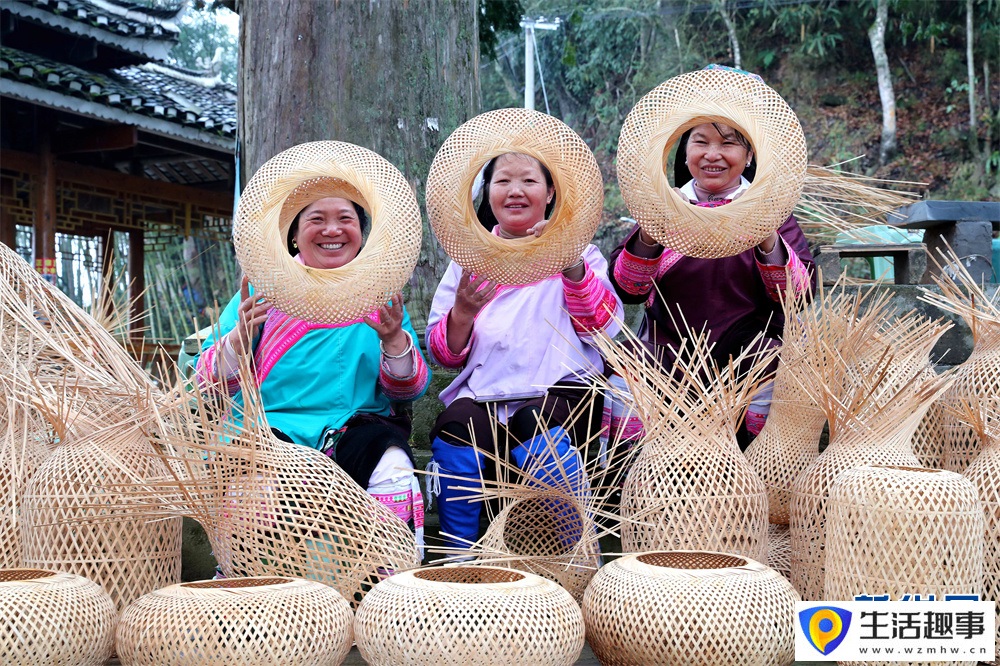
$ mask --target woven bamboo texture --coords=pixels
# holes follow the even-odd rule
[[[171,472],[156,479],[135,478],[122,483],[121,492],[128,495],[135,512],[149,519],[187,515],[203,525],[219,565],[227,577],[268,576],[311,579],[330,585],[354,605],[377,582],[394,572],[420,565],[414,535],[407,525],[359,486],[332,459],[317,450],[276,439],[270,429],[246,358],[241,368],[242,406],[214,394],[196,393],[182,383],[174,388],[178,399],[158,412],[156,456]],[[241,408],[243,417],[239,422],[219,415]]]
[[[932,403],[927,412],[915,431],[912,441],[912,448],[914,453],[923,467],[940,469],[944,467],[945,435],[943,426],[945,417],[944,407],[940,400]],[[930,366],[925,372],[929,375],[937,371]]]
[[[427,178],[426,193],[427,211],[434,234],[449,256],[463,268],[501,284],[512,285],[528,284],[555,274],[578,261],[583,250],[593,237],[601,218],[603,202],[603,183],[599,167],[590,149],[575,131],[556,118],[529,109],[507,108],[480,114],[457,128],[444,142],[433,160]],[[482,167],[491,159],[504,153],[518,153],[534,157],[547,167],[552,175],[557,199],[550,221],[543,236],[521,239],[503,239],[488,233],[480,223],[473,207],[472,186]]]
[[[778,524],[770,523],[768,527],[768,545],[767,566],[782,574],[786,579],[791,580],[791,536],[790,527],[786,524]]]
[[[296,145],[272,157],[254,174],[241,195],[233,223],[233,238],[238,261],[254,287],[282,312],[307,321],[336,324],[354,321],[376,310],[409,281],[420,251],[422,228],[420,214],[413,189],[397,168],[376,153],[352,144],[332,141],[318,141]],[[286,238],[295,215],[310,202],[326,197],[343,197],[359,203],[371,213],[372,228],[359,255],[343,267],[317,270],[300,264],[287,253]]]
[[[830,442],[828,448],[793,482],[790,518],[792,557],[791,564],[792,582],[805,600],[824,600],[825,543],[826,515],[830,488],[840,472],[864,465],[893,465],[920,467],[910,445],[914,432],[930,405],[949,385],[949,376],[926,374],[930,350],[949,326],[920,318],[911,313],[889,324],[886,334],[871,341],[861,349],[830,349],[816,376],[819,384],[813,389],[830,422]]]
[[[23,666],[61,666],[67,664],[78,666],[103,666],[113,653],[115,627],[118,617],[114,602],[103,588],[90,580],[70,573],[36,569],[0,569],[0,663]]]
[[[583,607],[588,642],[603,666],[646,666],[683,664],[690,666],[782,666],[794,662],[794,639],[795,603],[800,599],[789,582],[775,571],[755,561],[723,553],[683,551],[667,551],[622,556],[601,568],[586,591]]]
[[[976,488],[982,505],[985,521],[982,599],[994,601],[996,617],[996,653],[993,663],[1000,663],[1000,395],[988,400],[966,400],[959,404],[955,415],[975,431],[982,442],[981,453],[963,473],[964,477],[971,481]]]
[[[151,592],[132,603],[124,612],[118,625],[116,651],[123,666],[274,666],[286,664],[309,666],[332,666],[342,663],[350,650],[353,639],[353,613],[347,601],[332,588],[314,581],[279,578],[237,578],[183,583]]]
[[[940,295],[926,290],[920,298],[947,312],[961,316],[972,331],[973,347],[970,357],[956,368],[954,385],[941,397],[942,416],[941,427],[944,437],[943,468],[962,473],[980,451],[981,440],[973,428],[958,417],[963,403],[988,400],[1000,394],[1000,289],[988,296],[967,271],[962,261],[949,249],[948,253],[942,253],[941,258],[946,268],[934,278],[941,291]]]
[[[577,660],[583,648],[585,631],[581,610],[569,593],[553,582],[529,573],[485,566],[461,566],[417,570],[400,573],[378,584],[357,609],[354,628],[358,649],[366,662],[375,666],[406,664],[413,666],[510,666],[514,664],[553,665],[571,665]]]
[[[750,399],[763,381],[778,350],[762,352],[753,357],[746,351],[723,368],[718,368],[710,356],[706,333],[690,334],[678,351],[673,371],[666,375],[658,361],[631,335],[633,345],[619,346],[604,335],[595,336],[595,345],[629,387],[645,432],[639,451],[623,485],[621,503],[621,542],[626,553],[653,550],[709,550],[739,554],[761,561],[767,558],[767,497],[764,485],[737,446],[735,429]],[[745,364],[749,369],[740,375],[737,369]]]
[[[950,594],[980,594],[983,570],[983,514],[975,486],[958,474],[938,469],[864,466],[845,471],[837,477],[831,489],[828,509],[825,593],[829,600],[851,600],[858,594],[888,594],[894,600],[906,594],[934,595],[939,600]],[[899,663],[866,661],[862,662],[840,662],[849,665]],[[977,660],[948,663],[976,666]],[[928,666],[936,662],[908,662]]]
[[[738,254],[761,243],[787,219],[801,196],[807,165],[807,148],[798,118],[780,95],[761,81],[733,71],[701,70],[670,78],[643,97],[628,114],[622,128],[618,152],[618,182],[627,207],[642,228],[659,243],[690,257],[715,258]],[[707,122],[720,122],[739,130],[752,144],[757,160],[756,176],[748,191],[727,206],[708,208],[692,206],[673,191],[663,168],[671,148],[686,130]]]
[[[764,427],[744,453],[767,489],[770,523],[788,525],[792,483],[819,455],[819,442],[827,417],[814,397],[802,387],[809,384],[825,358],[825,350],[857,346],[878,333],[890,311],[890,295],[886,292],[866,291],[846,292],[842,282],[829,289],[820,286],[818,295],[810,301],[808,293],[785,295],[782,302],[786,322],[775,380],[771,410]],[[829,369],[847,369],[840,365]],[[839,384],[840,380],[832,378],[832,383]]]
[[[135,476],[142,478],[162,477],[168,473],[162,462],[154,456],[147,436],[133,424],[110,422],[108,428],[64,442],[38,469],[29,483],[23,499],[23,553],[25,566],[55,569],[76,573],[104,586],[120,611],[143,594],[181,580],[181,518],[151,521],[133,511],[112,488]]]

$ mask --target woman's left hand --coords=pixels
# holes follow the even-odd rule
[[[533,235],[536,237],[540,237],[544,232],[550,221],[546,219],[542,219],[531,227],[526,230],[526,235]]]
[[[403,312],[403,301],[402,294],[398,292],[391,297],[391,303],[384,304],[376,311],[377,317],[369,316],[364,317],[365,323],[377,332],[385,352],[390,355],[396,355],[402,353],[409,344],[408,335],[402,330]]]
[[[775,231],[757,246],[765,255],[772,252],[779,239],[778,233]]]

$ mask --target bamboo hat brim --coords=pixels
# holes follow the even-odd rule
[[[356,320],[375,311],[404,286],[411,275],[419,256],[422,228],[418,204],[410,184],[392,164],[374,152],[346,142],[320,141],[297,145],[270,158],[250,180],[240,198],[233,225],[233,238],[238,262],[256,290],[282,312],[310,322],[338,324]],[[286,238],[295,215],[308,204],[324,197],[345,197],[363,206],[372,216],[372,229],[357,258],[336,269],[317,269],[302,265],[287,253]]]
[[[603,182],[599,168],[591,150],[573,130],[558,119],[536,111],[518,108],[507,108],[484,113],[463,124],[450,135],[436,155],[428,174],[426,194],[428,216],[435,235],[449,256],[459,265],[475,274],[505,285],[528,284],[551,276],[578,261],[582,252],[596,232],[603,206]],[[490,233],[481,225],[473,205],[472,186],[482,167],[493,158],[504,153],[519,153],[532,156],[544,164],[551,172],[556,193],[556,205],[543,236],[520,239],[504,239]]]
[[[648,93],[636,104],[623,123],[618,152],[618,182],[627,207],[640,226],[659,243],[692,258],[717,258],[738,254],[761,243],[789,217],[801,194],[806,174],[807,152],[803,131],[795,114],[778,93],[757,78],[733,69],[705,69],[671,78]],[[670,149],[685,131],[706,122],[724,123],[742,132],[750,141],[758,163],[753,183],[741,197],[726,206],[711,208],[689,205],[672,189],[663,169]]]

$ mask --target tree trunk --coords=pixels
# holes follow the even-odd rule
[[[477,0],[378,0],[364,1],[313,0],[291,3],[256,0],[241,2],[239,110],[243,184],[271,156],[294,145],[312,140],[339,140],[366,147],[382,155],[402,171],[423,202],[423,186],[431,161],[445,138],[459,125],[479,112]],[[411,284],[408,309],[418,328],[422,327],[436,283],[448,263],[425,223],[424,247]]]
[[[888,60],[885,49],[885,32],[888,21],[888,0],[878,0],[875,23],[871,26],[868,32],[877,73],[878,85],[882,108],[883,122],[879,163],[884,166],[895,154],[897,149],[896,140],[896,117],[895,100]]]
[[[974,0],[966,0],[966,45],[968,84],[969,116],[970,120],[969,141],[974,167],[974,176],[979,183],[983,182],[985,171],[978,139],[978,125],[976,107],[976,88],[975,75],[973,19],[974,11]]]
[[[735,23],[729,14],[725,0],[716,4],[716,9],[721,15],[727,29],[728,34],[733,54],[734,66],[738,69],[742,69],[740,47],[736,31]]]

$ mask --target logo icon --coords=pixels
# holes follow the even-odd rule
[[[799,612],[799,620],[805,636],[813,647],[823,655],[828,655],[839,646],[846,636],[851,622],[851,612],[841,608],[827,606],[810,608]]]

